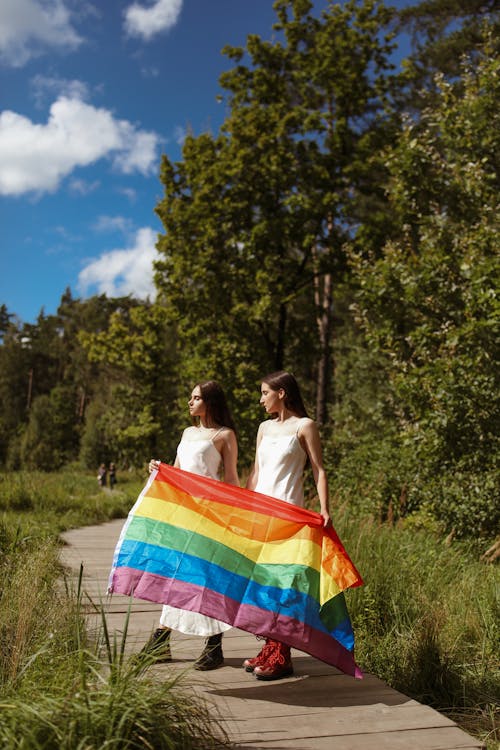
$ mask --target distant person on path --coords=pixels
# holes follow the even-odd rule
[[[106,467],[104,463],[101,463],[99,467],[97,477],[98,483],[100,487],[104,487],[106,486],[107,476],[107,472]]]
[[[174,466],[199,475],[221,480],[221,469],[225,483],[239,486],[237,467],[238,448],[235,427],[223,390],[217,382],[210,380],[198,384],[193,388],[188,404],[193,425],[185,429],[178,447]],[[222,634],[232,626],[201,614],[164,605],[160,619],[160,627],[155,630],[143,650],[154,654],[156,663],[171,661],[170,638],[173,629],[185,634],[207,636],[204,650],[195,663],[195,668],[204,671],[215,669],[223,665]],[[149,473],[159,468],[160,461],[150,460]]]
[[[324,527],[330,525],[328,484],[323,464],[319,433],[316,423],[308,417],[296,378],[284,370],[267,375],[262,381],[260,403],[271,417],[260,424],[257,435],[255,463],[246,483],[248,489],[304,507],[303,474],[306,461],[310,462],[320,502],[320,512],[324,520]],[[270,638],[266,638],[265,644],[258,655],[243,662],[244,668],[262,680],[274,680],[293,675],[293,669],[290,646]]]
[[[109,484],[111,491],[117,482],[116,473],[116,468],[114,463],[110,463],[109,466]]]

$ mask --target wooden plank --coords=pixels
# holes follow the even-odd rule
[[[244,706],[245,718],[241,718],[237,721],[239,741],[244,743],[253,742],[264,736],[279,735],[281,739],[300,739],[314,737],[337,737],[347,735],[374,734],[422,729],[440,729],[444,727],[454,727],[453,722],[427,707],[419,705],[388,707],[380,704],[373,706],[364,706],[362,711],[357,707],[339,709],[293,712],[289,706],[278,712],[275,705],[263,707],[261,715],[246,716],[250,706]],[[241,717],[241,707],[236,706],[236,701],[226,700],[233,716],[237,708]]]
[[[256,742],[242,742],[236,734],[231,736],[238,750],[255,750],[259,748],[266,750],[484,750],[484,746],[476,743],[463,732],[457,728],[447,728],[436,731],[431,729],[424,729],[400,732],[385,732],[368,735],[364,734],[339,737],[314,737],[298,739],[283,739],[276,737],[260,737]]]

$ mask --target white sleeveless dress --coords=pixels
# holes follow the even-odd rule
[[[295,433],[286,435],[263,434],[257,451],[258,461],[258,478],[255,491],[277,498],[298,506],[303,507],[304,503],[303,480],[303,472],[307,456],[299,440],[298,433],[301,423],[300,419]]]
[[[186,440],[183,435],[177,449],[177,456],[180,468],[198,475],[219,479],[219,472],[222,458],[213,442],[213,438],[193,441]],[[160,619],[161,625],[189,635],[210,636],[229,630],[231,626],[225,623],[196,612],[175,608],[169,605],[164,605]]]

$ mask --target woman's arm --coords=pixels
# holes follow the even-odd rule
[[[325,527],[331,523],[329,508],[329,489],[326,474],[323,463],[321,443],[318,429],[316,423],[312,420],[307,420],[300,428],[299,435],[310,461],[317,490],[320,503],[320,512],[324,520]]]
[[[258,455],[258,448],[260,444],[262,438],[263,430],[263,422],[259,426],[257,435],[256,444],[256,450],[254,464],[251,470],[247,479],[246,486],[249,490],[254,490],[257,484],[259,472]]]
[[[221,434],[222,442],[220,451],[223,459],[224,475],[224,482],[237,486],[240,486],[239,478],[237,468],[238,448],[236,436],[233,430],[228,428]]]

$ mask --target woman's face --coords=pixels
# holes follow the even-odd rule
[[[261,394],[260,403],[265,409],[267,413],[275,413],[279,411],[282,401],[280,394],[282,393],[282,389],[277,391],[272,389],[266,382],[261,384]]]
[[[188,403],[190,415],[193,417],[201,417],[205,416],[206,412],[206,406],[201,394],[201,390],[199,386],[195,386],[192,392]]]

